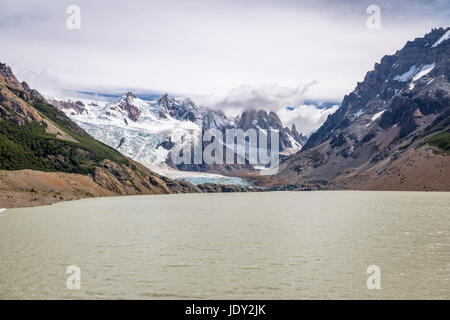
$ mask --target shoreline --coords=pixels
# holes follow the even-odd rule
[[[1,207],[6,209],[0,216],[7,214],[8,211],[18,209],[26,209],[44,207],[48,206],[52,206],[56,204],[72,202],[86,200],[91,200],[107,198],[113,199],[135,197],[145,197],[149,196],[154,197],[179,196],[183,196],[188,195],[192,197],[203,195],[214,194],[220,194],[229,195],[238,193],[240,194],[251,193],[255,193],[255,194],[263,192],[268,193],[284,193],[321,192],[325,193],[342,192],[350,192],[373,193],[383,192],[396,193],[417,193],[421,194],[426,193],[433,194],[446,193],[450,194],[450,191],[438,191],[410,190],[366,190],[338,189],[334,190],[330,189],[324,189],[320,190],[310,190],[306,191],[294,190],[273,190],[249,192],[213,192],[191,193],[156,194],[145,194],[123,195],[115,195],[92,197],[85,197],[73,199],[55,201],[50,203],[17,207]]]

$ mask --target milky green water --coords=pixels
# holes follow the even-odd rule
[[[287,192],[140,196],[87,199],[34,208],[8,210],[0,216],[0,299],[76,299],[198,299],[202,298],[221,299],[375,299],[387,298],[426,299],[450,299],[450,193],[326,191],[314,192]],[[81,269],[81,290],[68,290],[66,268],[75,264]],[[367,267],[371,265],[379,266],[381,273],[379,290],[367,288]]]

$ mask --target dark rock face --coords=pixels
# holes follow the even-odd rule
[[[272,129],[279,130],[280,134],[280,151],[283,152],[290,148],[297,150],[306,142],[306,138],[299,134],[295,128],[295,134],[288,128],[283,128],[282,124],[276,113],[259,110],[252,110],[244,112],[236,118],[229,118],[224,113],[219,110],[206,109],[198,106],[189,99],[179,100],[164,94],[157,102],[159,109],[159,117],[163,119],[169,117],[184,121],[190,121],[201,125],[204,132],[209,129],[217,129],[225,135],[226,129],[241,129],[245,131],[249,129],[262,130]],[[242,165],[234,164],[214,165],[200,164],[181,164],[176,166],[179,170],[188,171],[200,171],[230,174],[253,170],[253,166],[247,163]],[[170,151],[174,145],[171,141],[165,141],[158,145]],[[175,166],[169,156],[166,163],[171,166]],[[210,143],[203,142],[203,149]],[[226,153],[224,150],[224,157]]]
[[[66,109],[67,110],[71,110],[69,111],[73,114],[81,115],[79,114],[87,114],[88,112],[84,104],[80,101],[75,101],[75,102],[70,100],[68,101],[50,100],[49,102],[55,106],[59,109],[62,110]]]
[[[318,185],[310,185],[296,184],[282,185],[278,185],[267,187],[246,187],[234,185],[226,185],[209,183],[205,183],[197,186],[203,193],[214,193],[237,192],[258,192],[281,191],[308,191],[319,190],[322,188]]]
[[[332,138],[330,145],[332,148],[344,146],[346,143],[347,145],[347,141],[343,133],[340,133],[340,134]]]
[[[137,97],[135,97],[131,92],[128,92],[125,101],[123,101],[119,104],[119,108],[127,112],[128,114],[128,118],[134,121],[138,121],[140,114],[141,116],[141,110],[137,107],[132,104],[132,99]]]
[[[116,148],[116,149],[120,149],[120,148],[123,144],[125,142],[125,138],[123,137],[122,137],[119,142],[119,143]]]
[[[306,138],[299,134],[293,125],[294,133],[288,128],[284,128],[277,114],[273,112],[268,113],[263,110],[253,110],[245,111],[239,116],[234,119],[228,119],[221,111],[208,110],[202,117],[203,132],[208,129],[215,128],[221,131],[225,137],[226,129],[239,129],[246,131],[253,128],[256,132],[262,130],[267,133],[267,130],[278,130],[279,134],[279,151],[283,157],[285,153],[298,151],[306,141]],[[195,164],[189,165],[183,164],[175,166],[180,170],[187,171],[200,171],[225,174],[230,175],[237,174],[254,170],[253,165],[246,160],[245,164],[215,164],[211,165],[203,164]],[[267,148],[271,148],[271,141],[268,137]],[[203,142],[203,149],[210,143]],[[224,163],[226,155],[226,147],[224,147]],[[258,139],[256,147],[260,148],[260,142]],[[169,161],[168,165],[174,165]],[[233,156],[236,160],[237,155]],[[165,97],[163,101],[167,101]]]
[[[270,112],[269,115],[266,111],[260,110],[253,110],[249,111],[244,111],[241,115],[237,127],[244,130],[248,130],[250,128],[256,128],[256,125],[263,129],[271,129],[269,128],[278,129],[282,129],[282,125],[280,120],[278,116],[274,112]]]
[[[25,82],[25,89],[12,72],[10,67],[4,64],[0,63],[0,119],[10,120],[19,125],[23,125],[27,122],[41,122],[43,120],[39,113],[29,103],[46,103],[45,99],[39,94],[35,90],[31,90]]]
[[[10,67],[5,64],[1,63],[0,64],[0,75],[3,77],[6,84],[15,88],[20,88],[24,89],[16,78],[12,71]]]
[[[298,132],[296,127],[295,124],[292,124],[292,128],[291,130],[292,134],[294,137],[302,146],[305,145],[308,139],[300,133]]]
[[[162,97],[158,99],[158,104],[160,108],[159,117],[165,120],[169,116],[174,118],[178,120],[184,120],[193,122],[197,121],[199,114],[198,108],[192,101],[188,99],[181,102],[171,97],[170,98],[166,92]]]
[[[251,129],[260,130],[258,129],[268,130],[270,129],[279,131],[280,141],[280,150],[278,151],[283,151],[287,149],[295,148],[299,149],[306,142],[306,138],[299,134],[296,129],[294,124],[292,132],[289,128],[283,126],[281,121],[278,116],[275,112],[267,112],[263,110],[253,110],[249,111],[244,111],[238,119],[237,123],[236,128],[245,130]],[[267,145],[270,147],[270,144]]]
[[[223,112],[216,110],[202,110],[189,99],[181,102],[164,94],[158,101],[161,110],[159,114],[160,118],[167,118],[167,114],[178,120],[184,120],[194,122],[200,120],[204,129],[216,128],[222,131],[229,128],[243,129],[245,131],[249,129],[261,129],[265,130],[272,129],[279,130],[280,134],[280,152],[290,148],[298,148],[306,143],[306,138],[299,134],[294,125],[295,133],[288,128],[284,128],[277,114],[273,112],[268,112],[261,110],[255,110],[245,111],[235,120],[227,118]],[[297,144],[293,146],[293,140]]]
[[[169,140],[164,141],[158,144],[157,147],[157,148],[161,146],[163,148],[167,150],[173,149],[172,148],[175,144],[172,142],[170,138],[169,139]]]
[[[432,45],[447,31],[443,29],[435,29],[424,37],[408,42],[402,50],[397,51],[395,55],[382,57],[381,63],[376,63],[373,71],[367,73],[363,82],[359,82],[353,92],[344,97],[341,108],[328,118],[318,131],[311,136],[304,148],[306,150],[318,145],[329,139],[332,132],[338,129],[344,129],[353,122],[351,115],[363,110],[367,114],[389,107],[393,102],[394,98],[398,96],[408,99],[413,98],[420,99],[420,96],[432,93],[430,101],[442,101],[438,104],[444,104],[439,96],[448,96],[448,72],[450,63],[448,49],[450,41],[445,41],[433,49]],[[409,89],[409,81],[405,82],[394,80],[394,78],[407,72],[415,65],[418,70],[421,66],[433,64],[434,62],[435,66],[431,72],[417,81],[413,90]],[[436,79],[427,87],[426,83],[434,78]],[[439,95],[438,90],[444,90]],[[432,75],[439,75],[437,78]]]
[[[209,183],[205,183],[197,186],[203,193],[209,193],[230,192],[247,192],[256,191],[249,188],[236,185],[226,185]]]
[[[0,62],[0,113],[4,116],[14,120],[15,122],[19,124],[25,121],[31,121],[33,122],[42,120],[38,113],[26,103],[46,103],[47,101],[42,97],[38,91],[31,89],[27,83],[25,82],[20,83],[13,73],[10,67]],[[12,109],[13,113],[6,112],[6,109]],[[10,96],[12,92],[16,96],[14,97]]]
[[[347,172],[362,172],[383,161],[390,159],[390,155],[403,152],[408,148],[401,147],[419,141],[435,130],[448,128],[450,109],[450,40],[442,41],[439,45],[434,45],[449,29],[433,29],[429,34],[409,42],[392,56],[385,56],[366,75],[363,82],[359,82],[354,91],[344,97],[341,107],[333,115],[329,116],[325,122],[309,139],[300,152],[286,159],[281,165],[281,175],[288,177],[295,171],[295,175],[290,181],[310,181],[318,178],[330,181]],[[322,161],[319,165],[311,159],[313,154],[321,154]]]

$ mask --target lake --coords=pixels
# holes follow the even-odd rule
[[[51,206],[7,210],[0,217],[0,299],[301,299],[450,299],[450,193],[334,191],[278,192],[166,195],[97,198],[58,203]],[[80,290],[67,288],[67,268],[74,265],[80,268]],[[380,289],[369,289],[367,283],[371,276],[376,276]],[[380,272],[368,273],[369,266],[376,266]]]

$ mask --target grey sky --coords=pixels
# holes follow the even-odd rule
[[[450,20],[448,1],[277,1],[258,0],[248,1],[132,1],[33,1],[1,0],[0,5],[0,60],[12,66],[21,79],[29,81],[31,85],[49,94],[52,85],[69,88],[112,90],[116,88],[147,90],[192,95],[223,95],[244,85],[265,88],[268,83],[291,89],[313,83],[305,94],[305,98],[340,101],[385,54],[392,54],[409,40],[422,36],[434,27],[446,26]],[[366,26],[366,7],[375,3],[381,7],[381,30],[369,30]],[[81,7],[81,30],[66,29],[66,9],[71,3]]]

